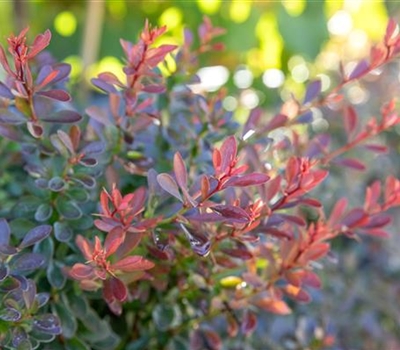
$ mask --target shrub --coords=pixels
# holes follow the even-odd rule
[[[383,42],[373,47],[369,59],[360,61],[351,72],[341,71],[337,86],[322,94],[320,80],[310,81],[302,100],[292,98],[272,117],[260,108],[251,110],[244,125],[237,124],[233,114],[221,107],[226,91],[196,95],[187,86],[195,81],[199,55],[224,47],[214,39],[224,33],[205,18],[196,37],[186,29],[183,47],[153,44],[167,28],[151,28],[147,22],[136,44],[120,40],[125,55],[124,82],[112,73],[103,73],[91,82],[109,98],[107,106],[92,105],[85,109],[85,118],[71,106],[71,97],[64,87],[71,69],[67,64],[57,63],[44,49],[50,44],[50,31],[37,36],[31,46],[26,43],[27,29],[8,39],[8,53],[1,47],[0,60],[7,76],[0,84],[0,147],[3,157],[0,220],[0,345],[5,349],[222,349],[224,337],[249,336],[256,328],[258,315],[263,312],[284,315],[291,312],[295,302],[304,303],[311,301],[312,289],[321,287],[320,277],[315,270],[331,253],[331,241],[340,236],[356,239],[363,236],[385,237],[390,218],[386,211],[400,204],[400,181],[389,174],[385,182],[375,179],[365,190],[364,200],[353,207],[342,197],[329,209],[317,187],[323,182],[328,183],[331,169],[351,168],[359,171],[367,168],[356,152],[385,153],[388,146],[373,142],[377,136],[399,123],[395,101],[391,99],[381,107],[381,117],[359,118],[357,110],[346,98],[345,87],[391,61],[400,50],[400,38],[395,21],[389,22]],[[317,108],[323,111],[333,110],[343,126],[341,135],[314,132],[309,126]],[[173,55],[177,68],[164,79],[158,68],[169,54]],[[326,332],[313,348],[326,348],[332,344],[332,336]]]

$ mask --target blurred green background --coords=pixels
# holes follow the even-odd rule
[[[72,64],[74,82],[83,78],[87,81],[101,71],[110,71],[119,74],[121,70],[119,38],[134,41],[146,18],[154,25],[168,25],[168,32],[161,41],[178,44],[182,42],[182,30],[185,25],[192,29],[197,28],[205,14],[217,25],[226,28],[228,32],[222,39],[226,46],[226,52],[202,56],[201,66],[219,66],[219,70],[213,71],[210,75],[216,85],[223,83],[230,89],[241,89],[240,101],[228,100],[225,107],[233,109],[238,102],[250,108],[258,104],[271,104],[281,98],[286,99],[291,92],[302,94],[304,82],[319,75],[323,82],[323,88],[327,89],[331,83],[330,71],[336,71],[343,56],[350,62],[368,54],[371,42],[382,37],[389,16],[397,16],[400,6],[399,1],[355,0],[317,1],[313,0],[263,1],[240,0],[234,1],[213,0],[165,1],[120,0],[72,1],[57,0],[47,1],[33,1],[16,0],[0,2],[0,38],[3,43],[8,35],[30,25],[32,36],[49,28],[53,34],[50,50],[56,58]]]

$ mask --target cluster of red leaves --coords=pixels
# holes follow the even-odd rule
[[[85,237],[78,235],[76,239],[76,244],[81,251],[86,260],[86,264],[78,263],[67,270],[69,276],[79,281],[81,287],[85,290],[96,290],[102,287],[104,299],[114,313],[118,314],[122,313],[121,302],[126,301],[129,292],[126,284],[145,277],[144,271],[154,267],[153,263],[140,256],[128,254],[140,243],[142,233],[149,229],[156,223],[158,219],[140,220],[139,215],[144,209],[144,204],[146,197],[146,192],[144,188],[140,188],[133,193],[124,196],[114,187],[110,195],[105,189],[101,194],[101,204],[102,210],[101,219],[95,220],[95,225],[99,230],[107,232],[103,248],[99,237],[96,236],[94,244],[88,241]]]
[[[25,28],[18,36],[11,36],[8,40],[8,50],[11,55],[14,65],[13,69],[9,63],[4,48],[0,45],[0,63],[7,74],[7,78],[6,83],[0,83],[0,96],[5,99],[0,107],[7,107],[0,109],[0,118],[1,134],[7,136],[16,134],[10,125],[26,123],[29,131],[33,137],[40,137],[44,134],[40,121],[46,122],[73,123],[78,121],[82,118],[79,114],[69,109],[61,110],[51,115],[42,114],[37,105],[41,98],[49,99],[55,101],[67,102],[71,100],[70,94],[63,89],[54,86],[64,81],[68,76],[70,72],[70,66],[66,64],[54,64],[45,60],[43,64],[39,66],[37,71],[32,71],[32,61],[38,60],[39,55],[49,44],[51,37],[49,29],[43,34],[38,35],[31,46],[27,45],[26,40],[26,35],[29,28]],[[16,108],[13,112],[7,109],[13,100]]]

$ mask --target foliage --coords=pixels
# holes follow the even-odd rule
[[[355,205],[346,198],[340,198],[330,210],[315,190],[330,179],[336,167],[364,171],[368,167],[359,158],[346,155],[354,151],[387,152],[387,146],[373,143],[373,139],[400,123],[394,100],[382,104],[381,116],[363,120],[346,98],[345,88],[393,60],[400,50],[400,39],[395,21],[389,22],[383,41],[372,48],[369,59],[360,61],[350,72],[341,71],[339,84],[326,93],[321,93],[321,80],[310,81],[302,101],[293,97],[273,116],[260,109],[252,110],[243,126],[236,122],[233,113],[222,108],[223,90],[207,94],[196,94],[187,86],[196,82],[199,55],[224,48],[214,40],[225,32],[205,18],[198,31],[198,41],[190,30],[185,30],[185,44],[179,49],[173,45],[154,46],[154,41],[166,31],[166,27],[152,28],[147,22],[136,44],[120,40],[125,55],[124,82],[110,72],[101,73],[92,83],[109,98],[107,107],[92,105],[85,109],[86,118],[72,108],[70,96],[63,86],[70,72],[69,65],[57,63],[44,49],[50,44],[50,31],[37,36],[31,46],[26,43],[27,29],[8,39],[8,53],[1,47],[0,62],[8,76],[0,85],[0,146],[4,151],[4,174],[10,178],[7,195],[1,208],[0,233],[0,345],[6,349],[179,349],[223,349],[223,337],[241,338],[253,333],[263,312],[287,316],[295,306],[292,302],[307,303],[312,299],[312,290],[321,288],[322,283],[315,269],[331,255],[331,241],[341,236],[356,239],[363,236],[385,237],[391,218],[387,212],[400,204],[400,181],[389,173],[385,181],[375,180],[366,188],[363,202]],[[316,108],[334,110],[337,118],[342,118],[343,131],[339,138],[327,133],[317,133],[309,128]],[[177,69],[165,80],[159,70],[167,55],[173,55]],[[327,348],[335,341],[329,331],[314,342],[313,349]]]

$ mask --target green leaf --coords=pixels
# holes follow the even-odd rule
[[[55,176],[57,177],[53,177],[48,183],[48,188],[54,192],[59,192],[65,189],[66,185],[65,181],[61,177]]]
[[[19,218],[9,222],[9,225],[11,229],[11,231],[16,238],[21,239],[26,235],[24,234],[34,228],[37,224],[27,219],[23,218]]]
[[[146,334],[133,342],[130,343],[126,348],[126,350],[138,350],[147,349],[150,341],[151,340],[150,336]]]
[[[60,242],[66,242],[70,241],[73,236],[73,232],[71,228],[69,227],[67,223],[63,222],[55,222],[54,225],[54,234],[56,239]]]
[[[77,202],[83,203],[88,201],[89,199],[89,195],[87,191],[81,188],[76,188],[72,189],[69,189],[66,194],[72,199],[76,201]]]
[[[53,311],[56,313],[59,318],[61,323],[62,333],[63,337],[70,339],[74,337],[76,333],[77,329],[77,323],[75,318],[67,306],[62,302],[57,302],[59,303],[54,303],[54,307]]]
[[[64,286],[66,282],[66,278],[57,264],[53,262],[51,262],[48,267],[47,270],[47,278],[52,287],[53,287],[57,289],[62,289]]]
[[[61,197],[58,197],[55,204],[58,211],[65,219],[70,220],[74,220],[78,219],[82,216],[82,212],[75,202],[72,201],[60,196]]]
[[[35,213],[35,220],[39,222],[44,222],[48,220],[51,216],[53,212],[53,210],[52,206],[47,203],[42,203],[37,209]]]
[[[179,326],[182,322],[182,316],[180,308],[176,305],[158,304],[153,310],[152,314],[154,322],[157,328],[161,331],[165,331],[172,328]]]
[[[65,343],[65,349],[68,350],[91,350],[90,346],[85,343],[85,342],[77,338],[72,338],[74,339],[67,339]]]

